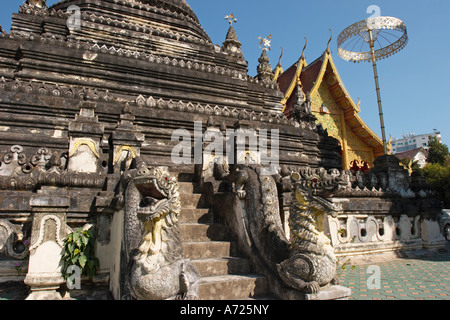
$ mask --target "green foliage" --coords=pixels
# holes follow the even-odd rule
[[[432,163],[428,164],[424,167],[422,171],[427,181],[427,182],[436,193],[437,197],[444,202],[444,206],[447,208],[450,208],[450,161],[444,161],[444,164],[436,163]]]
[[[336,265],[337,270],[336,271],[336,275],[339,279],[343,273],[347,269],[349,265],[351,270],[355,270],[356,266],[354,265],[350,265],[352,259],[346,259],[346,255],[337,258]],[[338,234],[339,234],[343,237],[347,237],[347,230],[342,228],[338,230]],[[354,243],[357,237],[356,233],[350,241],[350,243]]]
[[[73,265],[80,267],[82,274],[89,276],[91,280],[99,267],[99,262],[95,255],[94,247],[95,245],[95,236],[91,230],[87,230],[77,229],[66,237],[64,244],[64,254],[62,258],[63,266],[63,274],[66,280],[71,275],[66,273],[68,268]]]
[[[448,155],[449,157],[449,150],[448,146],[438,141],[439,140],[435,137],[430,137],[430,139],[428,144],[429,146],[427,162],[433,164],[439,164],[443,165],[445,162]]]

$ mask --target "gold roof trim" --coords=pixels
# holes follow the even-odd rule
[[[300,84],[300,76],[304,67],[308,66],[307,65],[305,61],[305,53],[304,55],[307,45],[307,39],[305,36],[305,43],[304,47],[302,51],[302,54],[297,64],[297,68],[296,73],[292,80],[290,85],[287,90],[285,95],[281,103],[284,107],[282,112],[284,113],[287,106],[287,101],[288,101],[297,85]]]
[[[275,69],[274,76],[272,80],[273,81],[277,81],[278,77],[284,72],[281,63],[281,59],[283,55],[283,49],[281,46],[281,55],[280,55],[278,63]]]
[[[337,70],[333,60],[329,52],[325,52],[325,57],[322,68],[317,81],[316,80],[317,91],[318,87],[317,84],[320,84],[322,82],[326,69],[328,62],[330,66],[333,73],[336,78],[338,85],[342,91],[345,98],[349,103],[353,111],[354,112],[345,112],[345,120],[348,121],[352,119],[352,118],[356,120],[359,125],[358,127],[364,129],[369,134],[369,138],[359,137],[374,150],[375,157],[384,154],[383,143],[380,137],[376,133],[372,131],[369,127],[359,115],[360,110],[360,98],[357,105],[353,100],[345,87]],[[377,146],[369,144],[368,141],[372,139],[378,144]],[[381,148],[381,154],[378,154],[375,150]]]

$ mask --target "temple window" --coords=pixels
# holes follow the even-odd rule
[[[320,108],[320,113],[329,113],[329,112],[326,106],[322,104],[322,106]]]

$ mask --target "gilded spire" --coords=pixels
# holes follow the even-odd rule
[[[282,68],[280,67],[282,67],[281,63],[281,59],[283,55],[283,47],[281,47],[281,52],[277,66],[278,67]]]
[[[301,56],[298,61],[297,66],[296,73],[292,80],[290,85],[286,92],[284,97],[281,103],[284,106],[283,113],[286,109],[287,105],[286,105],[293,92],[296,87],[301,87],[300,78],[303,68],[305,65],[305,49],[306,51],[308,41],[306,37],[305,38],[305,44],[303,48]]]
[[[333,32],[331,28],[329,30],[331,34],[330,38],[327,44],[327,53],[329,54],[331,53],[330,48],[329,46],[332,40],[333,36]]]
[[[304,47],[302,51],[302,54],[299,60],[299,63],[301,60],[305,60],[305,54],[304,54],[307,47],[308,41],[306,37],[303,39],[305,39],[305,43]]]
[[[283,69],[281,63],[281,59],[283,55],[283,49],[281,46],[281,52],[278,63],[274,71],[274,75],[272,80],[275,81],[277,80],[280,75],[281,74],[283,73]]]

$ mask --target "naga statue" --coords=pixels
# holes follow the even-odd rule
[[[289,219],[291,251],[289,258],[278,265],[279,274],[285,283],[297,290],[315,294],[319,292],[321,287],[339,283],[336,274],[336,264],[337,260],[330,239],[323,233],[328,213],[335,217],[339,208],[323,197],[339,189],[348,187],[349,181],[346,175],[341,173],[337,170],[332,170],[331,175],[323,169],[315,169],[305,168],[298,173],[294,172],[291,176],[293,183],[292,196]]]
[[[277,280],[283,286],[293,289],[297,292],[309,294],[316,294],[323,288],[337,283],[336,268],[336,259],[330,239],[324,234],[327,214],[335,215],[340,210],[337,206],[326,200],[327,196],[338,190],[347,188],[352,185],[346,171],[334,170],[300,168],[298,173],[289,171],[284,167],[284,175],[265,175],[265,170],[260,166],[234,166],[226,179],[234,183],[236,194],[243,204],[245,211],[242,216],[234,218],[245,220],[246,238],[250,240],[253,254],[257,254],[265,267]],[[280,187],[282,191],[291,190],[292,196],[289,219],[290,233],[290,240],[285,235],[280,218],[278,194]]]
[[[142,162],[137,169],[128,174],[128,181],[125,193],[125,244],[128,262],[127,291],[132,298],[139,300],[173,300],[177,299],[194,300],[198,298],[199,274],[190,261],[184,258],[179,229],[178,219],[181,209],[181,204],[177,180],[169,174],[167,167],[151,167]]]

